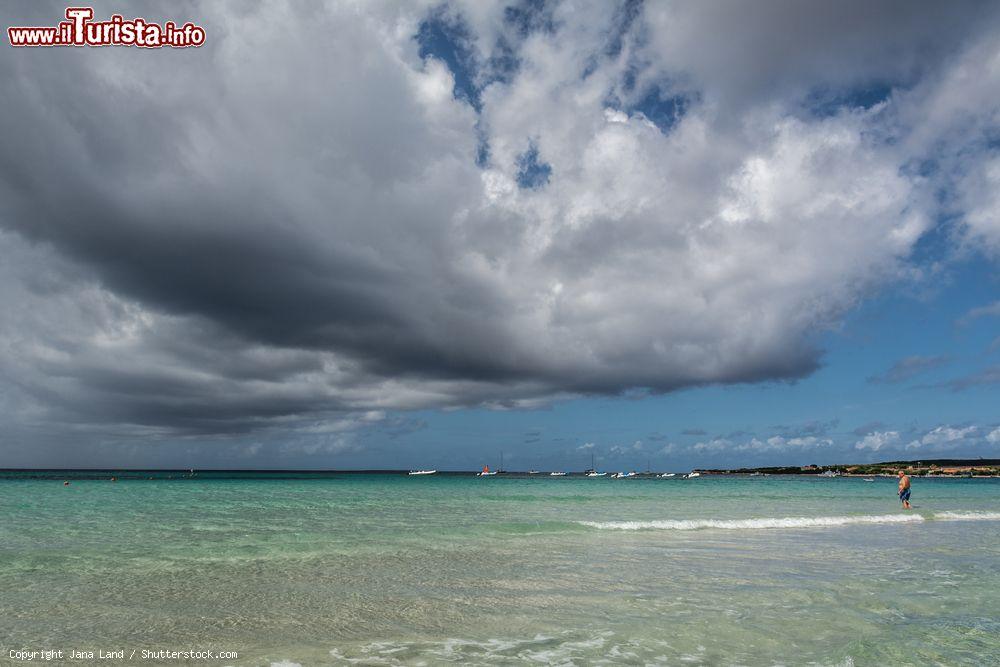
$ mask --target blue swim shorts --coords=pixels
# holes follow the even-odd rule
[[[904,502],[909,500],[911,491],[909,487],[899,492],[900,500]]]

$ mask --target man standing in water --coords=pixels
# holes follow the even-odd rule
[[[910,486],[910,478],[901,469],[898,473],[899,481],[898,494],[904,509],[912,509],[909,500],[911,491]]]

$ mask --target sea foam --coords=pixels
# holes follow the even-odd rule
[[[532,639],[495,639],[479,640],[452,638],[425,642],[375,642],[360,646],[349,646],[332,649],[329,654],[337,663],[374,665],[447,664],[479,664],[512,663],[569,665],[589,662],[598,659],[604,662],[623,655],[636,655],[631,649],[642,648],[627,642],[620,644],[612,640],[612,632],[607,631],[584,637],[567,631],[556,636],[537,635]]]
[[[1000,520],[1000,512],[985,512],[967,511],[963,512],[957,511],[946,511],[933,514],[936,520],[951,521],[977,521],[988,520],[986,521]]]
[[[706,529],[739,530],[823,527],[832,527],[855,524],[875,524],[916,523],[925,521],[925,517],[916,513],[902,514],[841,516],[813,517],[770,517],[746,519],[694,519],[631,521],[577,521],[578,524],[602,530],[693,530]],[[1000,512],[978,511],[943,511],[932,514],[935,521],[1000,521]]]
[[[613,521],[605,522],[583,521],[576,522],[582,525],[604,530],[691,530],[708,529],[741,530],[788,528],[828,527],[855,524],[912,523],[924,521],[924,517],[918,514],[893,514],[887,515],[834,516],[822,517],[775,517],[724,520],[718,519],[664,520],[640,521]]]

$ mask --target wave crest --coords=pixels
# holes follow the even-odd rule
[[[790,528],[827,527],[855,524],[912,523],[925,521],[924,517],[918,514],[893,514],[888,515],[833,516],[825,517],[775,517],[725,520],[717,519],[667,520],[639,521],[611,521],[607,522],[579,521],[578,524],[603,530],[692,530],[707,529],[740,530]]]
[[[997,520],[1000,520],[1000,512],[952,511],[935,513],[934,517],[936,520],[955,521]]]

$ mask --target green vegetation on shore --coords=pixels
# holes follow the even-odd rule
[[[1000,477],[1000,459],[935,459],[915,461],[893,461],[874,463],[795,466],[779,466],[752,468],[702,470],[716,474],[775,474],[820,475],[833,473],[849,476],[895,476],[900,469],[913,476],[972,477]]]

